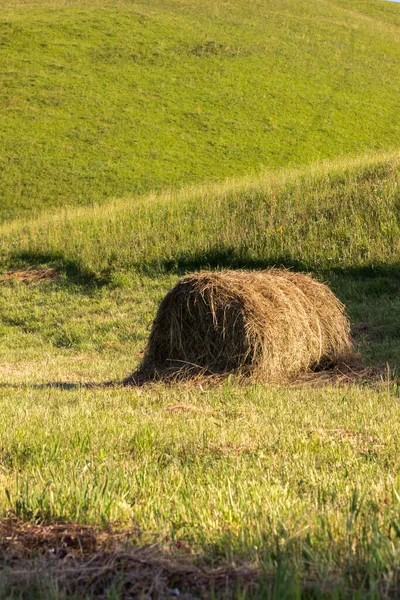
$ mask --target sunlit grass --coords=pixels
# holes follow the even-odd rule
[[[398,153],[348,161],[340,161],[251,178],[232,180],[220,185],[205,185],[157,195],[116,200],[100,207],[66,209],[28,221],[19,220],[2,226],[0,245],[4,268],[10,265],[54,265],[76,276],[109,280],[114,271],[121,284],[121,270],[149,273],[206,266],[264,266],[268,264],[285,264],[311,270],[348,269],[397,263],[400,255],[399,184]]]
[[[369,0],[351,8],[343,1],[323,2],[253,2],[250,10],[246,0],[221,3],[193,0],[183,3],[173,0],[107,2],[82,0],[17,2],[1,0],[0,5],[0,197],[0,220],[37,213],[55,206],[90,205],[118,197],[247,174],[258,174],[266,169],[311,163],[326,158],[354,156],[367,151],[397,149],[399,136],[398,107],[399,88],[398,65],[399,61],[398,6],[389,2]]]

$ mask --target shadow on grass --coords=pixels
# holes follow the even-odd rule
[[[273,267],[290,269],[294,271],[311,272],[327,277],[333,275],[349,278],[364,279],[371,279],[381,277],[395,280],[400,285],[400,262],[367,264],[354,267],[342,266],[334,263],[330,265],[328,261],[322,262],[305,261],[298,257],[287,254],[272,255],[264,258],[259,258],[248,256],[239,249],[231,247],[224,249],[213,249],[192,254],[183,253],[172,258],[156,260],[142,263],[136,263],[132,265],[133,269],[151,276],[159,276],[160,272],[173,273],[180,276],[190,272],[202,269],[252,269],[259,270]]]
[[[147,262],[134,264],[132,268],[149,276],[158,276],[162,273],[172,273],[180,276],[193,271],[197,271],[203,269],[253,269],[257,270],[266,269],[272,267],[281,267],[290,268],[297,271],[303,271],[310,270],[310,266],[307,263],[289,256],[274,256],[262,259],[242,255],[236,248],[228,248],[226,249],[213,249],[206,251],[193,254],[188,254],[184,253],[173,258],[164,259],[159,259]]]
[[[294,271],[311,272],[328,279],[333,276],[346,278],[365,279],[387,278],[395,281],[396,287],[400,287],[400,262],[390,264],[384,263],[367,264],[362,266],[350,267],[334,264],[306,261],[290,254],[273,255],[263,258],[248,256],[241,248],[229,247],[225,249],[216,248],[192,254],[183,253],[172,258],[134,263],[129,266],[129,270],[151,277],[157,277],[161,274],[175,274],[180,276],[190,272],[205,269],[249,269],[259,270],[273,267],[290,269]],[[67,258],[62,252],[56,253],[47,253],[31,251],[14,253],[9,268],[16,269],[45,267],[54,269],[59,273],[64,275],[68,281],[74,284],[92,287],[100,287],[109,285],[112,281],[112,277],[115,270],[111,263],[108,268],[101,271],[94,271],[83,264],[80,260]]]
[[[54,269],[58,274],[63,275],[67,282],[72,284],[89,288],[93,288],[107,286],[111,281],[111,271],[110,269],[97,272],[83,265],[82,262],[76,259],[69,259],[61,253],[47,253],[30,251],[32,252],[20,252],[13,254],[9,269],[12,270],[16,269],[49,268]]]

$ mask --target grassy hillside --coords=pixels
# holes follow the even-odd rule
[[[324,158],[359,154],[363,151],[396,148],[399,137],[398,100],[400,96],[399,61],[399,6],[388,2],[360,1],[349,10],[348,3],[339,0],[321,2],[274,0],[270,2],[252,2],[251,12],[245,0],[227,2],[160,0],[150,2],[119,2],[71,0],[62,3],[30,0],[22,3],[0,0],[0,220],[67,204],[89,205],[113,197],[251,173],[259,173],[267,168],[308,163]]]
[[[118,200],[94,208],[71,208],[30,220],[18,220],[0,227],[0,258],[4,268],[41,266],[53,267],[87,281],[91,279],[106,282],[132,271],[155,275],[167,271],[181,272],[192,268],[220,266],[235,266],[260,267],[275,264],[322,272],[337,270],[398,266],[400,251],[399,155],[395,153],[350,161],[338,161],[295,170],[282,170],[274,174],[227,181],[223,184],[204,185],[156,195]]]
[[[93,208],[69,208],[35,219],[4,224],[1,229],[2,269],[0,292],[0,399],[3,417],[0,421],[0,512],[22,518],[24,535],[33,544],[27,523],[75,522],[127,528],[130,548],[155,542],[165,561],[177,561],[168,585],[196,591],[179,569],[189,561],[205,568],[250,569],[248,579],[227,583],[218,598],[384,598],[395,592],[399,581],[398,462],[399,387],[393,374],[400,371],[400,221],[398,153],[303,168],[156,195],[124,199]],[[347,305],[363,362],[386,368],[379,383],[358,383],[312,389],[307,387],[240,386],[232,379],[217,387],[156,385],[139,389],[86,388],[82,383],[121,379],[133,371],[145,346],[149,325],[162,296],[182,272],[203,266],[260,267],[278,264],[310,270],[329,283]],[[44,553],[39,563],[14,562],[2,579],[0,598],[18,597],[26,587],[32,598],[64,597],[53,569],[69,574],[57,552],[52,563]],[[65,576],[71,593],[84,583],[90,587],[99,581],[81,559],[68,558],[81,578]],[[117,565],[104,584],[109,598],[122,598],[129,573]],[[44,567],[50,580],[32,580],[32,571]],[[206,599],[217,581],[207,572]],[[157,585],[159,568],[149,566]],[[51,543],[33,547],[40,553]],[[23,576],[12,579],[23,566]]]
[[[399,376],[400,370],[400,218],[399,121],[400,5],[377,0],[267,1],[149,0],[0,0],[0,599],[167,598],[178,589],[182,598],[348,599],[397,597],[400,584]],[[139,388],[105,387],[101,383],[127,377],[140,362],[158,302],[182,273],[202,268],[265,268],[272,265],[307,271],[330,285],[347,307],[357,348],[365,364],[380,367],[381,378],[312,386],[297,382],[290,387],[242,384],[232,378],[212,387],[204,384],[155,385]]]

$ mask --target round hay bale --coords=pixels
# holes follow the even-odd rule
[[[171,378],[184,379],[198,374],[211,375],[238,373],[266,381],[280,383],[291,380],[306,371],[319,369],[345,361],[351,354],[350,329],[344,306],[325,284],[316,281],[307,275],[286,270],[271,269],[264,271],[205,271],[185,276],[164,296],[154,320],[144,358],[136,372],[123,383],[128,384]]]

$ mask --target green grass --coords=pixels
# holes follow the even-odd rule
[[[345,270],[384,268],[398,269],[400,252],[399,185],[398,153],[343,161],[235,180],[149,196],[112,201],[102,206],[67,209],[32,220],[19,220],[0,228],[0,257],[3,267],[44,265],[57,267],[76,279],[108,283],[121,281],[121,273],[137,272],[156,275],[171,270],[177,272],[203,266],[247,266],[260,267],[272,264],[282,264],[315,271]]]
[[[0,347],[2,420],[0,426],[0,508],[31,522],[62,520],[134,528],[137,544],[155,540],[174,554],[178,543],[201,565],[250,564],[262,570],[259,598],[286,597],[382,598],[392,593],[398,583],[400,546],[398,458],[399,390],[392,373],[400,370],[399,197],[397,155],[383,155],[299,169],[146,197],[124,199],[93,208],[74,208],[1,226],[2,270],[54,267],[56,279],[28,285],[16,279],[4,280],[0,287]],[[122,379],[134,370],[147,339],[148,326],[163,295],[184,271],[205,266],[262,267],[279,264],[310,270],[329,283],[346,304],[353,324],[367,324],[357,344],[365,363],[389,367],[380,386],[357,385],[316,389],[237,385],[233,379],[215,388],[156,385],[139,389],[86,388],[80,384]]]
[[[249,4],[243,0],[216,3],[210,0],[95,1],[0,0],[0,514],[14,514],[28,523],[67,521],[130,529],[134,546],[155,541],[167,556],[176,556],[177,547],[200,566],[249,565],[258,569],[259,588],[247,592],[228,585],[226,598],[389,598],[397,595],[400,578],[399,384],[400,362],[400,207],[398,78],[400,7],[394,3],[370,0],[316,2],[276,0]],[[232,378],[215,387],[157,385],[136,389],[89,387],[81,384],[123,379],[134,370],[141,357],[158,303],[182,273],[202,268],[263,268],[273,265],[308,271],[329,284],[347,306],[352,324],[358,326],[357,347],[365,364],[387,368],[380,383],[313,388],[239,384]],[[68,594],[49,576],[30,582],[23,574],[12,587],[2,577],[0,598],[67,598]],[[105,597],[122,598],[118,572]],[[49,280],[22,282],[36,270],[49,274]],[[2,575],[13,564],[0,547]]]
[[[363,597],[380,597],[397,582],[400,525],[398,519],[400,489],[398,477],[399,389],[389,381],[379,390],[356,386],[316,390],[276,388],[258,385],[242,388],[229,381],[215,389],[155,386],[148,389],[92,390],[65,384],[112,375],[119,376],[131,368],[138,350],[134,341],[105,326],[110,304],[128,307],[140,288],[140,281],[131,288],[91,299],[85,314],[76,301],[72,328],[81,316],[92,325],[84,343],[60,347],[51,335],[51,318],[41,315],[43,332],[23,332],[23,325],[11,327],[26,343],[16,345],[15,333],[1,349],[10,352],[8,364],[2,359],[5,384],[0,391],[3,416],[0,429],[1,449],[1,506],[32,522],[66,520],[103,524],[111,522],[134,529],[137,544],[155,540],[167,547],[183,546],[204,565],[245,562],[264,569],[266,585],[279,564],[287,571],[280,590],[291,598],[290,587],[296,581],[294,589],[337,590],[337,597],[349,597],[351,589],[363,589]],[[12,288],[19,306],[40,304],[40,298],[52,299],[64,319],[71,311],[72,292],[65,293],[60,304],[60,291],[37,287],[33,299],[23,285]],[[40,385],[57,379],[65,383],[61,388]],[[145,311],[150,299],[142,296],[139,301]],[[103,345],[95,338],[103,331]],[[132,317],[122,318],[122,322],[127,326]],[[384,295],[382,305],[390,299]]]
[[[208,552],[210,561],[218,557],[254,560],[271,560],[278,543],[286,550],[289,541],[289,557],[301,561],[301,553],[308,543],[312,555],[308,558],[317,569],[341,564],[343,557],[368,559],[369,548],[380,541],[386,553],[396,554],[390,540],[397,546],[398,500],[399,484],[397,476],[398,398],[391,387],[380,393],[358,387],[317,391],[276,389],[256,386],[242,390],[227,384],[216,390],[156,389],[149,393],[133,390],[106,391],[34,389],[21,393],[18,403],[2,390],[2,405],[8,416],[8,426],[2,426],[3,500],[6,489],[10,492],[12,508],[25,519],[60,519],[98,523],[111,521],[134,525],[145,534],[157,532],[160,539],[183,540],[194,549]],[[354,500],[362,511],[353,530],[349,531]],[[381,531],[382,539],[373,540],[374,529]],[[353,535],[360,547],[351,549]]]
[[[397,148],[399,136],[398,103],[400,88],[397,66],[400,58],[398,5],[389,2],[361,1],[350,10],[344,1],[291,3],[284,0],[251,3],[236,0],[224,3],[168,0],[149,2],[70,1],[66,3],[0,0],[0,198],[0,220],[4,220],[69,204],[89,205],[115,197],[264,171],[273,168],[314,162],[321,159]]]

